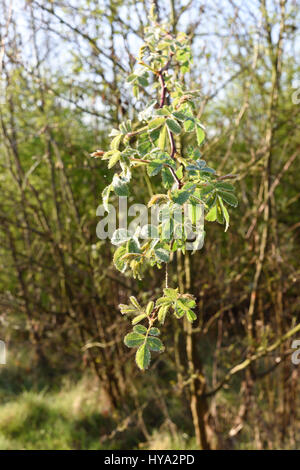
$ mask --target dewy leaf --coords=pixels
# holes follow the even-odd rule
[[[115,151],[117,152],[114,152],[111,156],[109,160],[108,167],[110,169],[119,161],[121,156],[121,152],[119,151]]]
[[[162,171],[161,176],[162,174],[162,181],[163,185],[166,189],[170,189],[173,185],[174,183],[174,179],[169,169],[167,168],[163,168]]]
[[[109,212],[108,202],[109,200],[109,196],[112,189],[112,184],[111,184],[104,188],[104,189],[102,193],[102,200],[104,209],[108,212]]]
[[[164,295],[170,299],[170,300],[175,301],[177,299],[178,295],[178,287],[177,289],[169,288],[165,288],[164,291]]]
[[[192,322],[197,319],[197,317],[194,311],[192,310],[187,310],[186,312],[186,316],[189,322]]]
[[[134,325],[133,331],[144,335],[145,334],[147,333],[147,328],[145,326],[141,325],[136,325],[135,327]]]
[[[228,204],[234,207],[237,207],[238,203],[238,201],[235,195],[229,192],[223,191],[218,191],[219,196]]]
[[[166,316],[166,315],[168,312],[170,305],[164,305],[159,309],[158,314],[158,321],[162,324],[164,324]]]
[[[136,240],[132,238],[128,241],[127,246],[127,253],[133,253],[140,254],[141,252],[141,250]]]
[[[148,368],[150,363],[151,357],[151,355],[149,349],[146,344],[142,344],[144,345],[140,346],[136,353],[136,362],[138,366],[141,370],[144,370]]]
[[[216,203],[210,210],[205,217],[206,220],[212,222],[216,220],[217,218],[217,208]]]
[[[183,205],[189,198],[190,194],[188,191],[182,190],[177,190],[179,191],[174,191],[172,194],[172,198],[174,202],[180,205]]]
[[[155,351],[163,351],[164,348],[162,343],[160,339],[156,337],[154,337],[148,336],[146,343],[150,350]]]
[[[184,113],[180,112],[173,112],[172,114],[174,117],[180,121],[184,121],[188,118],[187,117]]]
[[[184,128],[186,132],[192,132],[194,130],[195,126],[194,120],[191,118],[187,119],[184,123]]]
[[[150,329],[149,334],[155,336],[159,336],[160,334],[160,330],[158,328],[154,327],[153,327],[151,328]]]
[[[147,317],[147,315],[145,314],[141,314],[137,316],[132,320],[132,324],[135,325]],[[141,333],[141,331],[138,332]]]
[[[217,207],[216,205],[217,209],[217,222],[220,224],[224,224],[225,221],[224,218],[223,214],[222,209],[219,202],[220,198],[218,198]]]
[[[180,298],[181,302],[187,307],[190,308],[190,309],[195,307],[196,306],[196,302],[194,298],[194,297],[189,294],[182,294]]]
[[[166,125],[164,125],[161,130],[159,136],[158,143],[158,147],[163,151],[165,150],[166,140],[167,129]]]
[[[131,296],[130,295],[130,299],[129,297],[131,303],[133,304],[136,309],[141,310],[142,308],[137,299],[135,298],[137,297]]]
[[[129,83],[134,81],[135,79],[136,81],[137,76],[138,75],[132,74],[128,76],[127,81]]]
[[[124,341],[125,345],[130,348],[134,347],[138,347],[142,344],[143,344],[145,340],[145,336],[139,333],[135,332],[131,332],[125,336]]]
[[[119,271],[124,272],[124,271],[126,267],[126,262],[120,258],[126,253],[126,249],[124,246],[120,246],[115,252],[113,257],[113,261],[115,266]]]
[[[151,224],[147,224],[143,226],[140,233],[140,237],[143,238],[147,239],[148,238],[158,238],[158,230],[156,226]]]
[[[231,183],[225,182],[218,182],[216,185],[217,189],[219,190],[230,191],[234,191],[234,187]]]
[[[170,218],[168,219],[162,223],[161,230],[161,239],[165,240],[169,240],[172,238],[174,230],[174,222],[173,218]]]
[[[119,196],[128,196],[129,194],[127,183],[127,179],[126,181],[123,177],[121,177],[116,174],[115,173],[112,183],[115,193]]]
[[[136,309],[133,307],[129,305],[119,304],[119,308],[121,312],[122,315],[135,314],[136,314]]]
[[[151,301],[147,304],[146,311],[146,315],[148,316],[152,313],[154,305],[154,303],[155,302]]]
[[[176,304],[174,306],[174,313],[175,317],[179,319],[183,317],[185,313],[185,311],[177,305],[177,301]]]
[[[156,257],[161,261],[167,263],[168,263],[170,259],[170,255],[168,251],[164,249],[160,248],[154,249]]]
[[[206,185],[200,188],[200,192],[201,196],[203,196],[208,194],[214,190],[215,188],[216,187],[212,184],[204,184]]]
[[[110,148],[114,150],[118,150],[123,137],[123,136],[124,135],[120,134],[118,135],[111,141]]]
[[[192,299],[187,299],[181,298],[177,300],[177,303],[178,307],[186,311],[188,311],[190,309],[195,307],[195,301]]]
[[[161,117],[158,117],[149,122],[148,126],[149,130],[153,130],[158,128],[162,126],[165,122],[165,118]]]
[[[157,162],[153,161],[154,162],[149,163],[147,167],[147,172],[150,177],[157,175],[161,170],[162,170],[163,166],[161,162]]]
[[[115,230],[112,237],[111,242],[114,245],[120,245],[126,242],[132,238],[132,237],[128,231],[128,230],[127,230],[123,228]]]
[[[149,86],[148,85],[148,80],[144,77],[142,76],[138,76],[137,80],[139,84],[143,87]]]
[[[168,125],[169,130],[175,134],[180,134],[181,132],[181,128],[179,124],[173,119],[167,118],[166,121],[167,127]]]
[[[226,207],[223,202],[221,198],[219,196],[219,202],[223,215],[225,222],[225,232],[226,232],[229,226],[229,214]]]
[[[205,133],[201,126],[197,124],[196,129],[196,133],[198,146],[199,144],[200,146],[203,141],[205,137]]]

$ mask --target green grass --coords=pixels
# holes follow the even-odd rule
[[[195,449],[195,440],[182,431],[172,437],[166,429],[152,429],[151,438],[148,443],[134,425],[122,432],[117,433],[112,440],[102,438],[115,430],[120,423],[118,417],[111,414],[108,404],[104,399],[98,381],[93,377],[86,375],[80,380],[69,379],[55,381],[50,388],[45,386],[47,379],[42,372],[26,370],[19,363],[17,367],[12,366],[0,372],[0,450],[28,450],[113,449]]]
[[[45,392],[25,391],[17,396],[15,400],[8,401],[1,406],[0,417],[0,449],[101,449],[100,436],[112,427],[112,419],[107,414],[101,403],[101,398],[98,387],[91,387],[86,378],[75,385],[68,385],[58,392]]]
[[[129,422],[128,426],[123,426],[124,419],[134,412],[134,404],[128,401],[126,409],[112,413],[96,377],[90,374],[84,374],[76,364],[76,373],[71,370],[62,370],[40,369],[33,366],[28,354],[21,351],[15,354],[8,365],[0,368],[0,450],[24,449],[29,450],[112,449],[187,450],[196,449],[191,418],[180,397],[175,395],[169,396],[167,405],[171,420],[178,427],[170,434],[170,427],[159,409],[152,406],[145,408],[143,415],[149,436],[146,440],[135,420]],[[233,386],[220,392],[217,397],[217,404],[219,423],[223,430],[222,438],[225,448],[254,449],[252,422],[245,422],[241,433],[231,442],[225,441],[239,408],[239,387],[233,381]],[[262,399],[257,404],[261,409],[261,419],[267,422],[270,417],[265,403]],[[149,387],[140,387],[140,400],[147,399]],[[288,441],[285,448],[291,448]]]
[[[86,378],[76,384],[65,386],[60,392],[43,392],[25,391],[12,400],[8,401],[0,407],[0,450],[7,450],[36,450],[103,449],[132,449],[136,448],[153,449],[190,449],[195,448],[195,441],[183,433],[173,439],[167,431],[154,430],[149,442],[138,444],[139,440],[135,430],[130,429],[127,433],[120,434],[112,441],[100,442],[101,435],[109,434],[117,425],[111,416],[107,415],[105,408],[101,402],[101,394],[97,388],[93,388]]]

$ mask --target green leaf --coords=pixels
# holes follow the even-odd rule
[[[187,119],[184,123],[184,128],[186,132],[191,132],[193,131],[195,127],[195,123],[193,119],[191,118]]]
[[[149,336],[146,341],[146,343],[150,350],[155,351],[163,351],[164,348],[162,343],[160,339],[156,337],[151,337]]]
[[[110,193],[112,189],[112,184],[111,184],[104,188],[104,190],[102,192],[102,200],[104,209],[108,212],[109,212],[108,204],[109,198]]]
[[[193,321],[197,319],[197,317],[194,311],[192,310],[187,310],[186,313],[187,320],[192,323]]]
[[[156,302],[156,306],[166,306],[167,304],[168,308],[172,303],[172,300],[168,297],[164,296],[165,297],[160,297]]]
[[[164,240],[170,240],[172,237],[174,230],[174,222],[173,218],[171,218],[164,221],[163,222],[161,228],[161,239]]]
[[[119,196],[128,196],[129,194],[128,186],[127,185],[127,180],[126,180],[122,177],[121,177],[116,174],[115,173],[112,183],[115,193]]]
[[[218,201],[216,206],[217,210],[217,222],[220,224],[224,224],[225,221],[224,218],[221,206],[220,207],[219,199],[221,198],[218,198]]]
[[[223,202],[221,198],[219,196],[219,202],[222,212],[225,222],[225,232],[226,232],[229,226],[229,218],[230,220],[229,214],[226,207]]]
[[[115,252],[113,257],[113,261],[116,268],[117,269],[122,272],[124,272],[124,270],[126,267],[126,262],[120,258],[126,253],[126,249],[124,246],[120,246]]]
[[[216,220],[217,218],[217,208],[216,203],[210,210],[205,217],[206,220],[210,222],[212,222]]]
[[[143,344],[145,340],[145,336],[139,333],[135,332],[131,332],[125,336],[124,341],[125,345],[130,348],[134,347],[138,347],[142,344]]]
[[[238,203],[238,201],[235,195],[229,192],[223,191],[218,191],[219,196],[228,204],[234,207],[237,207]]]
[[[129,305],[119,304],[119,308],[120,310],[122,315],[132,314],[136,314],[136,309],[133,307]]]
[[[233,191],[235,190],[234,186],[230,183],[226,182],[218,182],[216,185],[217,189],[220,190],[229,191]]]
[[[195,307],[196,305],[196,303],[194,299],[189,297],[183,297],[183,296],[179,299],[177,300],[177,304],[179,307],[185,309],[183,310],[188,310]]]
[[[126,242],[131,239],[131,236],[127,229],[122,228],[120,229],[115,230],[112,237],[111,242],[114,245],[120,245]]]
[[[159,237],[158,232],[158,230],[156,226],[151,224],[147,224],[143,226],[140,233],[140,237],[143,238],[147,239],[148,238],[157,238]]]
[[[132,320],[132,324],[135,325],[147,317],[147,315],[145,314],[141,314],[137,316]],[[141,333],[141,331],[138,332]]]
[[[134,85],[133,88],[133,96],[136,98],[138,98],[139,94],[139,90],[138,86]]]
[[[188,191],[182,190],[177,190],[172,193],[172,200],[176,203],[180,205],[183,205],[189,198],[190,194]]]
[[[133,331],[143,335],[147,333],[147,328],[145,326],[141,325],[136,325],[135,327],[134,325]]]
[[[111,156],[109,160],[108,167],[110,169],[119,161],[121,156],[121,152],[119,151],[115,151],[117,152],[114,152]]]
[[[150,363],[151,357],[151,355],[149,349],[146,344],[142,344],[144,345],[140,346],[136,353],[136,362],[138,366],[141,370],[144,370],[148,368]]]
[[[153,130],[158,128],[162,126],[165,122],[165,119],[163,117],[159,117],[154,119],[148,123],[148,128],[149,130]]]
[[[160,248],[154,249],[156,257],[161,261],[167,263],[168,263],[170,258],[170,254],[167,250]]]
[[[179,319],[183,317],[185,313],[185,310],[184,310],[177,305],[177,301],[176,304],[174,306],[174,313],[175,317]]]
[[[158,312],[158,321],[162,324],[164,324],[166,316],[168,312],[170,305],[168,304],[169,305],[164,305],[161,307],[160,308]]]
[[[182,121],[184,121],[188,118],[187,117],[184,113],[180,112],[173,112],[172,114],[177,120]]]
[[[118,150],[123,137],[123,136],[124,135],[120,134],[115,137],[114,138],[111,142],[110,147],[113,150]]]
[[[133,253],[140,254],[141,252],[141,250],[136,240],[135,240],[131,238],[128,242],[127,245],[127,253]]]
[[[138,77],[136,76],[138,75],[132,74],[128,76],[127,81],[129,83],[135,81],[135,79]]]
[[[148,316],[152,313],[154,305],[154,303],[155,302],[151,301],[147,304],[146,311],[146,315]]]
[[[155,336],[159,336],[160,334],[160,330],[158,328],[154,327],[153,327],[151,328],[150,329],[149,334]]]
[[[164,151],[166,143],[167,128],[166,125],[164,125],[161,130],[159,136],[158,143],[158,147],[163,151]]]
[[[197,125],[196,128],[196,132],[198,146],[199,144],[200,146],[203,141],[205,137],[205,133],[201,126]]]
[[[135,298],[137,297],[131,296],[130,295],[130,299],[129,297],[131,303],[133,304],[136,309],[141,310],[142,308],[137,299]]]
[[[147,167],[147,172],[150,177],[157,175],[162,169],[163,167],[162,163],[153,161],[154,162],[149,163]]]
[[[178,294],[178,287],[177,289],[169,288],[165,288],[164,291],[164,295],[169,298],[169,299],[173,301],[177,300]]]
[[[166,189],[170,189],[173,185],[174,183],[174,179],[169,169],[167,168],[163,168],[161,173],[162,177],[162,181],[163,185]]]
[[[148,80],[144,77],[142,76],[138,76],[137,80],[139,84],[143,87],[149,86],[148,85]]]
[[[206,185],[200,188],[200,192],[201,196],[207,195],[208,194],[214,190],[215,188],[216,187],[212,184],[206,184]]]
[[[155,129],[151,131],[150,129],[148,132],[148,136],[151,143],[157,147],[157,142],[159,137],[160,131],[160,129],[158,128]]]
[[[181,132],[181,128],[179,124],[173,119],[167,118],[166,121],[166,125],[168,126],[169,130],[175,134],[180,134]]]

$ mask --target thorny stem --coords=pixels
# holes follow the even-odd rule
[[[166,87],[164,79],[162,70],[161,69],[158,73],[160,83],[161,87],[161,96],[160,101],[159,108],[161,108],[164,106],[165,102],[166,95],[167,91],[167,87]]]
[[[171,158],[175,160],[176,148],[174,137],[172,132],[168,129],[168,133],[170,141],[171,147],[171,155],[170,153]]]
[[[164,78],[163,73],[168,68],[171,61],[171,57],[170,59],[165,65],[158,73],[159,79],[161,86],[161,96],[160,101],[159,108],[162,108],[164,106],[166,97],[167,89]],[[176,154],[176,146],[174,137],[172,132],[168,129],[168,134],[170,142],[171,148],[171,153],[170,155],[173,160],[176,160],[175,156]],[[178,178],[173,168],[169,167],[170,170],[174,179],[178,185],[179,190],[183,185],[182,181]]]
[[[165,273],[165,287],[168,288],[168,265],[166,262]]]

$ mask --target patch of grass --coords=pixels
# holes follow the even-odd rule
[[[0,420],[0,449],[101,449],[100,435],[113,427],[112,419],[105,415],[105,411],[101,405],[100,392],[98,387],[84,379],[76,385],[67,385],[61,391],[48,393],[44,392],[26,391],[19,394],[14,401],[8,401],[1,407]]]
[[[179,432],[174,436],[171,436],[170,432],[162,431],[155,430],[152,435],[148,443],[143,448],[147,450],[198,450],[196,443],[195,438],[192,438],[185,433]]]

